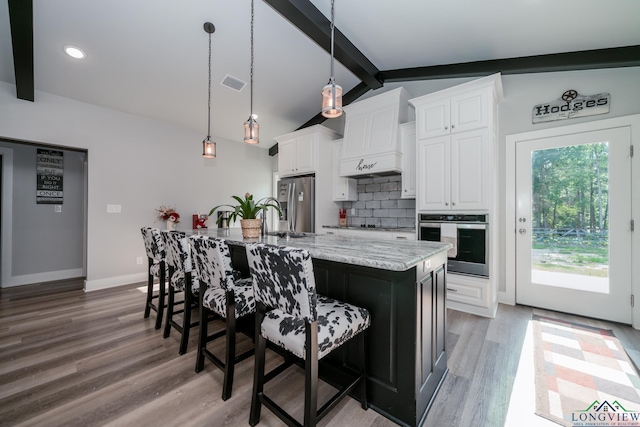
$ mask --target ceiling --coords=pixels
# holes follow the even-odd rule
[[[33,0],[33,45],[35,90],[168,122],[199,132],[205,138],[207,127],[208,36],[202,24],[209,20],[217,28],[212,37],[212,136],[242,142],[243,123],[249,117],[249,84],[240,93],[219,84],[227,74],[249,83],[250,67],[250,0],[114,0],[104,1],[68,0]],[[377,80],[402,79],[404,69],[416,67],[438,77],[460,77],[455,68],[436,66],[468,63],[461,74],[491,74],[482,64],[508,69],[509,64],[494,60],[640,45],[640,1],[634,0],[425,0],[335,0],[335,27],[344,35],[340,47],[351,42],[371,63],[372,71],[382,71]],[[274,137],[297,129],[320,113],[320,92],[331,74],[327,42],[321,47],[276,10],[290,10],[292,5],[316,6],[322,19],[305,24],[308,29],[320,24],[327,41],[330,0],[255,0],[254,112],[261,127],[261,146],[268,148],[275,144]],[[15,83],[8,2],[0,0],[0,81]],[[336,81],[354,98],[370,89],[346,67],[336,61]],[[74,60],[63,53],[64,45],[80,46],[88,55],[84,60]],[[532,58],[526,67],[513,72],[549,71],[535,66],[546,62],[547,56]],[[640,65],[638,49],[620,52],[630,62],[618,61],[617,65]],[[604,55],[581,55],[581,60],[596,61]],[[353,50],[347,50],[340,59],[357,58]]]

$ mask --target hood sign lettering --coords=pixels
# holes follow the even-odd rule
[[[356,170],[361,171],[366,170],[370,170],[374,168],[377,163],[378,162],[368,163],[364,163],[364,159],[361,159],[356,167]]]

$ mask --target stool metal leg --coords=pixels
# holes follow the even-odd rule
[[[157,314],[156,322],[155,327],[156,330],[160,329],[162,325],[163,316],[165,305],[166,274],[166,266],[164,261],[161,261],[160,266],[159,288],[159,292],[156,306]]]

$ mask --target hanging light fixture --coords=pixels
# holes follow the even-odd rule
[[[216,30],[213,24],[207,21],[204,25],[204,29],[209,35],[209,51],[208,74],[208,124],[207,137],[202,141],[203,149],[203,157],[208,158],[216,158],[216,145],[215,141],[211,140],[210,132],[211,110],[211,34]]]
[[[342,106],[342,87],[335,84],[334,69],[334,0],[331,0],[331,23],[330,27],[331,31],[331,76],[327,85],[322,90],[322,115],[327,118],[336,118],[342,115],[343,111]]]
[[[250,74],[250,115],[248,120],[244,124],[244,142],[248,144],[259,144],[259,125],[255,119],[256,117],[253,113],[252,106],[253,108],[253,75],[254,53],[254,0],[251,0],[251,28],[250,43],[251,47]]]

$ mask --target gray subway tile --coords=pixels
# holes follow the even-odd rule
[[[398,219],[396,218],[381,218],[381,222],[380,226],[384,228],[397,228],[398,226]]]
[[[373,201],[367,201],[366,204],[366,209],[380,209],[381,207],[381,202],[379,201],[375,201],[375,200]]]
[[[361,201],[368,201],[373,200],[374,193],[359,193],[358,196],[358,200]]]
[[[390,194],[389,192],[376,192],[378,193],[373,193],[373,200],[387,200],[391,199]]]
[[[379,202],[381,203],[380,207],[383,208],[397,208],[398,206],[398,201],[396,200],[384,200]]]
[[[389,209],[376,209],[378,210],[373,210],[373,216],[376,217],[381,217],[379,218],[385,217],[383,218],[389,217]]]

